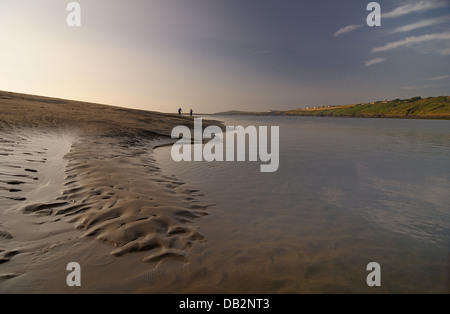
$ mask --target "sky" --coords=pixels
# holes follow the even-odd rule
[[[25,93],[164,112],[176,112],[180,106],[186,112],[191,108],[198,113],[211,113],[230,110],[265,111],[272,109],[289,109],[314,106],[348,104],[388,99],[450,95],[450,0],[405,0],[377,1],[381,8],[381,26],[368,27],[366,19],[371,12],[366,9],[370,1],[352,0],[337,1],[333,0],[126,0],[79,0],[81,26],[69,27],[66,21],[71,12],[67,10],[68,0],[0,0],[0,90]]]

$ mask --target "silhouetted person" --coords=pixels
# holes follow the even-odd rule
[[[191,108],[190,110],[190,116],[194,115],[193,114],[193,110]]]
[[[181,115],[182,109],[180,107],[178,110],[179,115]]]

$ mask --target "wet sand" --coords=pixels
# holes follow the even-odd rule
[[[189,263],[188,254],[193,244],[204,239],[194,224],[196,220],[208,214],[208,204],[202,204],[195,198],[200,192],[183,188],[185,183],[172,176],[164,176],[152,157],[153,147],[173,142],[169,135],[175,125],[193,126],[192,118],[174,115],[34,96],[0,92],[0,293],[47,293],[74,292],[66,285],[67,263],[78,262],[82,269],[82,285],[75,292],[121,293],[155,291],[176,292],[175,286],[169,284],[176,282],[177,270],[182,273]]]
[[[340,199],[337,190],[323,191],[324,202],[318,202],[314,185],[304,184],[302,211],[283,193],[271,196],[278,202],[271,209],[257,208],[258,201],[244,196],[230,196],[218,171],[209,171],[214,164],[206,164],[204,173],[196,172],[207,179],[209,188],[200,190],[192,175],[183,177],[169,166],[173,161],[155,160],[158,153],[170,148],[153,149],[172,142],[168,135],[174,126],[184,124],[192,127],[192,118],[92,104],[0,92],[0,293],[440,293],[449,291],[448,255],[442,256],[442,250],[368,223],[363,217],[349,213],[333,203]],[[375,290],[366,285],[367,261],[379,261],[383,267],[383,285]],[[71,288],[66,285],[67,265],[72,261],[81,265],[81,287]],[[245,192],[246,181],[242,179],[242,171],[231,179]],[[272,190],[262,187],[258,190],[262,200]],[[255,163],[244,167],[254,167],[255,176],[264,178]],[[283,186],[290,191],[298,186],[287,181]]]

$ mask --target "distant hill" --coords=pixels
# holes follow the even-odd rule
[[[240,111],[234,110],[229,111],[216,113],[214,114],[216,115],[256,115],[261,114],[263,113],[253,112]]]
[[[283,111],[257,112],[227,111],[229,112],[219,114],[238,115],[286,115],[309,116],[340,117],[354,117],[377,118],[404,118],[427,119],[450,119],[450,96],[441,96],[437,97],[431,97],[423,99],[420,97],[415,97],[408,99],[396,99],[389,101],[381,101],[340,106],[329,106],[317,108],[298,109]]]

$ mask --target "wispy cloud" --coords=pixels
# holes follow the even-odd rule
[[[449,78],[450,76],[450,75],[444,75],[442,76],[438,76],[426,79],[424,80],[427,81],[435,81]]]
[[[251,53],[251,55],[261,55],[270,53],[270,51],[268,50],[262,50],[258,51]]]
[[[417,29],[435,25],[444,23],[450,21],[450,15],[445,15],[447,16],[442,16],[440,17],[423,20],[415,23],[402,26],[395,29],[390,33],[393,33],[408,32]]]
[[[370,60],[369,60],[365,62],[365,67],[369,67],[375,64],[381,63],[387,60],[383,58],[375,58]]]
[[[407,90],[414,90],[428,88],[432,86],[433,85],[431,85],[427,84],[429,85],[413,86],[404,86],[403,88]]]
[[[363,24],[352,24],[354,25],[350,25],[340,28],[339,30],[335,32],[333,36],[336,37],[341,35],[355,30],[363,26]]]
[[[422,12],[434,9],[450,6],[450,1],[438,0],[440,1],[422,1],[412,4],[407,4],[399,7],[389,12],[382,14],[382,18],[394,18],[416,12]],[[450,21],[450,16],[444,16],[444,17],[425,20],[423,21],[397,28],[391,33],[405,32],[420,28],[447,22]],[[360,28],[365,24],[353,24],[341,28],[332,35],[335,37],[354,31]]]
[[[450,32],[447,32],[443,33],[438,33],[430,34],[419,36],[413,36],[405,38],[405,39],[389,43],[384,46],[378,47],[376,47],[372,49],[372,53],[382,52],[398,48],[404,46],[409,46],[415,44],[426,42],[434,40],[443,40],[445,41],[450,40]],[[441,54],[443,54],[442,51]]]
[[[399,7],[387,13],[383,14],[382,13],[382,18],[394,18],[416,12],[422,12],[430,10],[444,7],[449,6],[449,2],[447,1],[422,1],[412,4],[407,4]]]
[[[422,83],[422,85],[404,86],[403,89],[410,90],[414,90],[427,88],[432,87],[439,87],[448,86],[448,83],[445,81],[440,83],[436,81],[449,79],[450,75],[442,75],[440,76],[436,76],[434,77],[417,80],[417,82],[429,82],[427,83]]]
[[[439,54],[445,56],[450,55],[450,46],[449,48],[441,49],[438,50]]]

